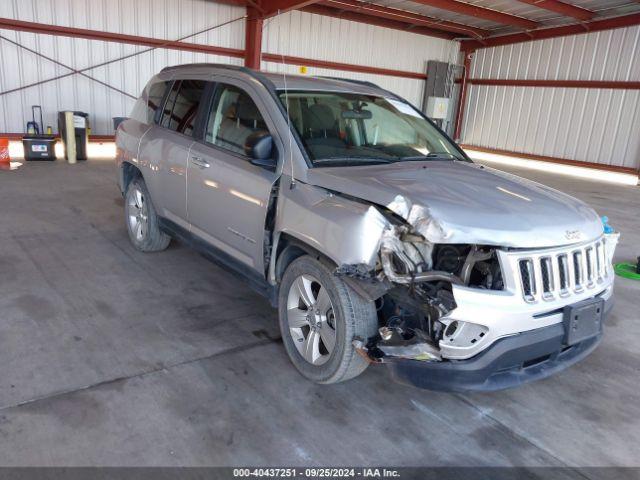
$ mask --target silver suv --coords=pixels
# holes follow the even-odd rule
[[[386,364],[396,380],[421,387],[442,390],[496,390],[547,376],[587,356],[601,341],[603,321],[611,308],[613,280],[611,261],[618,235],[585,203],[545,186],[473,163],[453,141],[407,101],[370,83],[326,78],[259,73],[245,68],[208,64],[197,64],[167,68],[150,80],[128,119],[120,125],[116,135],[118,180],[125,199],[125,220],[132,243],[143,252],[164,250],[174,236],[247,279],[248,284],[278,307],[282,340],[293,365],[307,378],[320,383],[338,382],[358,376],[370,363]]]

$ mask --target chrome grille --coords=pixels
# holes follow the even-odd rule
[[[595,242],[575,247],[570,247],[549,253],[526,252],[517,260],[518,270],[522,292],[525,300],[531,303],[541,300],[552,300],[558,297],[564,297],[595,287],[607,277],[608,272],[606,267],[604,237]]]

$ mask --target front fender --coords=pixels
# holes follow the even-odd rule
[[[374,268],[377,259],[383,232],[389,226],[389,222],[375,206],[346,198],[332,193],[322,188],[298,182],[291,187],[291,182],[283,178],[278,204],[275,228],[276,234],[286,234],[299,240],[325,255],[338,265],[351,264],[362,264]]]

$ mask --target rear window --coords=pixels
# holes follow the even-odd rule
[[[156,112],[161,106],[164,95],[166,90],[171,82],[169,81],[162,82],[158,82],[151,85],[147,98],[146,113],[146,123],[153,123],[155,116]]]
[[[147,85],[141,96],[137,100],[131,113],[130,117],[140,122],[150,124],[154,122],[155,117],[157,110],[161,107],[161,103],[166,90],[171,83],[170,81],[157,81]]]
[[[199,80],[178,80],[174,84],[167,98],[161,122],[162,126],[171,130],[188,135],[192,135],[196,117],[202,96],[206,86],[206,82]]]

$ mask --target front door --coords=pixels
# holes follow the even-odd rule
[[[187,204],[192,233],[235,259],[260,272],[265,271],[263,258],[266,214],[268,208],[272,186],[277,178],[276,173],[252,164],[244,151],[245,139],[254,132],[268,131],[275,136],[275,130],[260,99],[250,93],[252,88],[238,81],[229,80],[229,83],[216,83],[209,112],[205,119],[203,138],[191,147],[188,169],[188,181]]]

